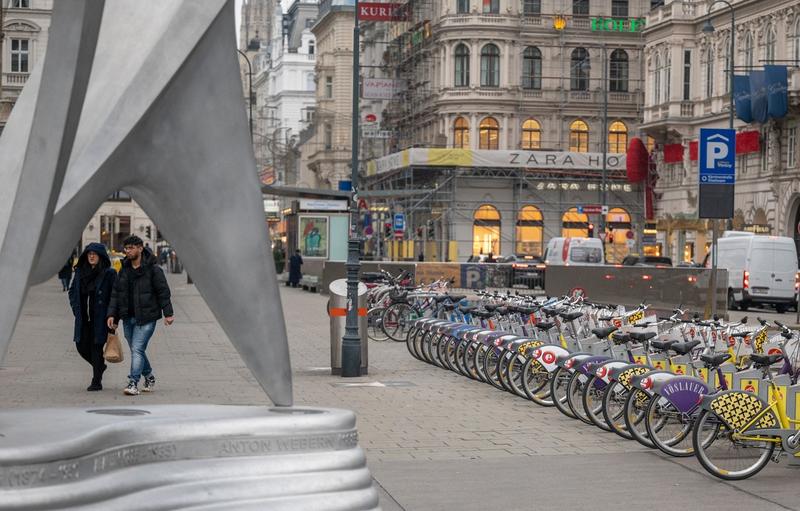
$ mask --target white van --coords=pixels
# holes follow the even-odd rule
[[[545,249],[544,258],[545,264],[555,266],[584,265],[604,265],[604,256],[602,243],[600,239],[596,238],[570,238],[558,237],[550,239]]]
[[[788,237],[746,235],[750,233],[738,233],[731,231],[726,231],[723,237],[718,240],[718,267],[726,269],[728,274],[728,308],[746,310],[754,304],[773,305],[778,313],[782,313],[795,303],[795,286],[798,269],[797,249],[794,240]],[[706,268],[711,266],[710,256],[706,258]]]

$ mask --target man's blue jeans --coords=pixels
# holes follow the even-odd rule
[[[131,351],[131,368],[128,378],[138,384],[140,377],[146,377],[152,374],[152,368],[147,357],[145,352],[156,327],[156,320],[142,325],[137,324],[135,319],[131,318],[127,318],[123,320],[123,328],[126,339]]]

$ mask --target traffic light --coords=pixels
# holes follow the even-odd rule
[[[392,229],[392,224],[390,223],[385,223],[384,228],[384,237],[387,238],[391,238],[393,234]]]
[[[594,225],[593,223],[589,223],[588,226],[588,236],[589,238],[593,238],[594,236]]]
[[[147,239],[152,239],[151,232],[152,234],[152,227],[150,226],[146,226],[146,235]]]

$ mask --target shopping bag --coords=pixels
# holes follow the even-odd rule
[[[116,332],[109,332],[106,343],[103,350],[104,359],[110,363],[121,363],[124,359],[121,343],[119,338],[116,334]]]

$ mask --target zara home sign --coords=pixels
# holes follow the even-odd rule
[[[645,25],[645,18],[601,18],[591,18],[591,31],[597,31],[620,32],[636,32],[643,29]]]

